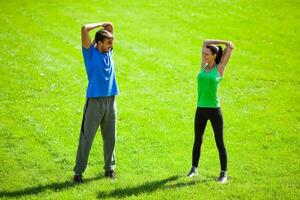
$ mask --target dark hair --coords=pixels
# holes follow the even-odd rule
[[[207,45],[206,48],[210,49],[213,55],[217,54],[216,58],[215,59],[216,64],[219,64],[221,60],[223,54],[222,49],[222,47],[221,46],[211,45]]]
[[[105,38],[106,39],[114,39],[114,38],[113,34],[108,31],[104,29],[97,31],[95,35],[95,41],[96,45],[99,41],[103,42]]]

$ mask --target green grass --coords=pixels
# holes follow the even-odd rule
[[[116,198],[137,199],[295,199],[300,196],[299,160],[300,104],[299,33],[300,4],[298,0],[282,1],[277,0],[179,1],[143,1],[126,0],[120,1],[93,1],[89,2],[59,1],[13,1],[9,3],[2,1],[0,5],[1,41],[0,68],[1,77],[0,108],[0,198],[15,199],[110,199]],[[115,26],[115,62],[119,87],[121,92],[117,99],[118,104],[117,181],[111,181],[103,178],[102,140],[100,134],[96,136],[85,175],[86,183],[82,185],[74,185],[71,181],[84,103],[87,80],[81,53],[80,28],[82,24],[99,21],[112,21]],[[191,164],[191,153],[193,142],[193,121],[196,103],[196,78],[200,63],[200,46],[205,38],[229,39],[233,41],[236,47],[226,70],[225,77],[221,85],[220,96],[225,123],[225,140],[228,151],[229,184],[220,186],[214,180],[218,174],[219,168],[218,155],[210,123],[206,129],[198,178],[190,179],[185,178]]]

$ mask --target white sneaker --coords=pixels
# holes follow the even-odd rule
[[[190,178],[198,175],[198,172],[196,167],[192,167],[190,171],[187,176],[190,177]]]
[[[227,181],[228,183],[228,179],[226,173],[227,172],[223,172],[221,171],[218,180],[217,178],[217,182],[221,183],[222,184],[226,183]]]

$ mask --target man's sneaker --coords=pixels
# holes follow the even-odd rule
[[[83,176],[81,175],[74,175],[74,182],[77,183],[83,183]]]
[[[193,166],[187,176],[191,178],[192,177],[199,175],[198,174],[197,168]]]
[[[116,174],[114,170],[109,170],[105,171],[105,176],[106,178],[115,179],[116,178]]]
[[[222,184],[227,182],[228,180],[226,173],[227,172],[221,171],[218,180],[217,178],[217,182],[222,183]]]

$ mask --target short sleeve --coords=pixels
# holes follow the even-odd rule
[[[92,72],[91,60],[93,48],[94,48],[92,44],[91,44],[89,48],[84,48],[82,45],[82,52],[85,66],[88,76],[89,78],[90,76],[90,75]]]
[[[92,52],[93,46],[94,45],[90,44],[89,48],[84,48],[82,45],[82,53],[85,60],[90,57],[90,56]]]

